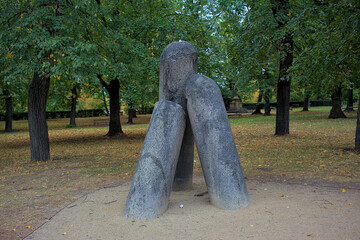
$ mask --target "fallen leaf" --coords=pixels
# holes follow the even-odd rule
[[[278,196],[283,197],[284,197],[284,194],[281,194]]]
[[[309,234],[306,236],[310,237],[314,234]]]
[[[342,192],[345,193],[347,191],[344,189],[342,189]]]

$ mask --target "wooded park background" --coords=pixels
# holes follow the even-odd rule
[[[28,112],[28,118],[32,161],[45,161],[50,159],[49,139],[46,118],[46,110],[71,110],[70,125],[75,126],[76,107],[80,108],[79,97],[99,99],[94,107],[107,109],[110,116],[108,136],[124,133],[120,121],[120,105],[125,103],[130,122],[135,110],[154,106],[158,95],[159,57],[165,46],[174,41],[183,40],[192,43],[199,51],[199,71],[215,80],[220,88],[226,103],[232,99],[235,92],[243,102],[250,102],[256,92],[265,103],[265,115],[270,113],[270,102],[276,102],[276,135],[289,135],[289,117],[290,101],[304,101],[306,107],[309,100],[333,100],[329,118],[346,118],[341,108],[343,100],[347,101],[347,109],[352,110],[360,92],[359,36],[360,2],[355,0],[270,0],[258,1],[218,0],[183,0],[179,1],[157,0],[58,0],[54,1],[42,0],[37,1],[31,0],[17,1],[3,0],[0,7],[0,78],[1,100],[0,111],[4,114],[6,131],[12,131],[12,111]],[[360,149],[360,141],[356,139],[356,148]]]

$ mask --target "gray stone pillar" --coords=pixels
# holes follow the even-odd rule
[[[179,104],[183,107],[186,113],[186,99],[184,95],[184,92],[186,81],[191,75],[197,73],[197,61],[198,53],[194,46],[187,42],[183,41],[175,42],[168,45],[164,50],[160,58],[160,68],[159,91],[159,100],[167,100],[175,102]],[[174,181],[174,190],[183,190],[191,188],[192,184],[194,153],[194,140],[192,130],[190,124],[187,124],[186,127],[179,159]],[[189,119],[187,119],[187,123],[189,123]]]
[[[168,208],[168,202],[171,191],[177,163],[179,156],[182,141],[185,128],[185,113],[182,107],[176,103],[164,100],[156,103],[139,159],[127,200],[124,213],[124,217],[130,219],[151,219],[159,216]]]
[[[211,79],[205,76],[198,74],[194,74],[187,80],[185,92],[187,100],[187,108],[194,134],[196,144],[204,175],[212,205],[213,204],[218,208],[230,210],[245,207],[249,204],[249,198],[233,136],[220,90],[215,82]]]

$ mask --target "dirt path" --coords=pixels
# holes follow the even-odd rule
[[[159,218],[147,221],[132,221],[124,219],[122,215],[130,183],[114,187],[104,188],[80,198],[60,212],[26,239],[44,240],[57,239],[97,240],[138,239],[254,239],[335,239],[360,240],[360,190],[359,185],[337,185],[329,183],[312,185],[304,183],[265,182],[264,180],[248,180],[247,184],[252,205],[244,209],[233,211],[219,210],[209,204],[209,196],[195,197],[194,194],[206,191],[204,182],[201,177],[196,177],[194,184],[194,190],[185,192],[172,192],[168,211]],[[180,208],[181,203],[184,207]]]

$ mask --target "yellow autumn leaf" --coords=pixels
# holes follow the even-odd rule
[[[55,56],[52,54],[50,54],[50,58],[53,58]]]
[[[345,193],[347,191],[344,189],[342,189],[342,192]]]
[[[283,197],[284,197],[284,194],[281,194],[278,196]]]
[[[57,78],[59,81],[61,77],[58,75]]]
[[[0,187],[4,187],[4,185],[0,185]]]
[[[12,58],[13,56],[9,51],[6,55],[6,60]]]

